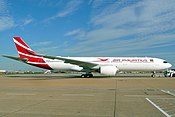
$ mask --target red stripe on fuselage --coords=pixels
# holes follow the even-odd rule
[[[27,63],[30,65],[42,68],[50,70],[54,70],[47,64],[37,64]]]
[[[39,57],[38,58],[26,56],[26,55],[19,54],[20,56],[20,58],[27,58],[29,62],[36,62],[41,63],[45,63],[45,61],[43,60],[44,59],[37,56],[35,57]]]
[[[35,57],[38,57],[38,58],[26,56],[21,54],[19,54],[21,58],[27,58],[28,60],[28,62],[36,62],[34,63],[27,63],[27,64],[38,67],[50,70],[52,70],[52,68],[42,59],[44,58],[39,58],[38,56]],[[41,65],[41,63],[42,63],[42,64]],[[45,63],[45,64],[44,65],[44,63]]]
[[[33,63],[27,63],[27,64],[38,67],[50,70],[52,70],[52,68],[42,59],[44,58],[36,58],[23,55],[19,54],[20,56],[20,57],[29,59],[28,60],[28,62],[35,62],[35,64]],[[41,65],[41,63],[42,63],[42,64]],[[43,64],[44,63],[46,64]]]

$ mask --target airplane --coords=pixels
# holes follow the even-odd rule
[[[93,77],[93,76],[92,72],[97,72],[101,74],[112,76],[115,76],[118,72],[123,71],[151,71],[153,72],[152,77],[155,77],[155,72],[158,71],[170,68],[172,65],[165,60],[159,58],[145,57],[72,57],[52,56],[42,55],[38,54],[31,49],[22,39],[21,37],[13,37],[14,42],[16,46],[19,56],[20,57],[8,56],[4,55],[2,56],[8,58],[23,62],[30,65],[50,70],[75,71],[81,72],[85,72],[86,73],[81,75],[82,78],[88,78]]]

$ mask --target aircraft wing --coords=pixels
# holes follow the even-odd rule
[[[4,57],[8,58],[19,61],[27,63],[25,62],[28,62],[28,59],[27,58],[23,58],[11,56],[1,55]]]
[[[62,57],[55,56],[51,56],[39,55],[40,56],[45,57],[43,58],[54,59],[62,60],[66,63],[68,63],[72,64],[77,65],[84,68],[85,69],[91,69],[96,66],[98,65],[98,64],[87,62],[76,60]]]

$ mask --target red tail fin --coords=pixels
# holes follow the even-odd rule
[[[20,37],[13,37],[13,39],[15,43],[18,53],[20,57],[20,58],[25,59],[29,60],[28,61],[27,63],[35,66],[47,69],[51,69],[46,63],[43,59],[43,57],[37,55]]]
[[[28,58],[25,56],[29,55],[33,55],[36,56],[36,54],[23,40],[19,37],[14,37],[13,39],[14,41],[19,54],[20,58]]]

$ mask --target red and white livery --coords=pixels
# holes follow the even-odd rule
[[[20,57],[7,56],[3,56],[5,57],[16,60],[21,61],[27,64],[38,67],[50,70],[65,70],[85,72],[85,74],[82,74],[81,77],[93,77],[92,72],[98,72],[102,74],[107,75],[114,76],[119,71],[154,71],[152,72],[158,71],[169,68],[172,66],[171,64],[162,59],[157,58],[145,57],[71,57],[51,56],[39,55],[32,50],[20,37],[14,37],[13,39],[17,49],[19,56]],[[151,75],[154,76],[154,75],[155,74]]]

